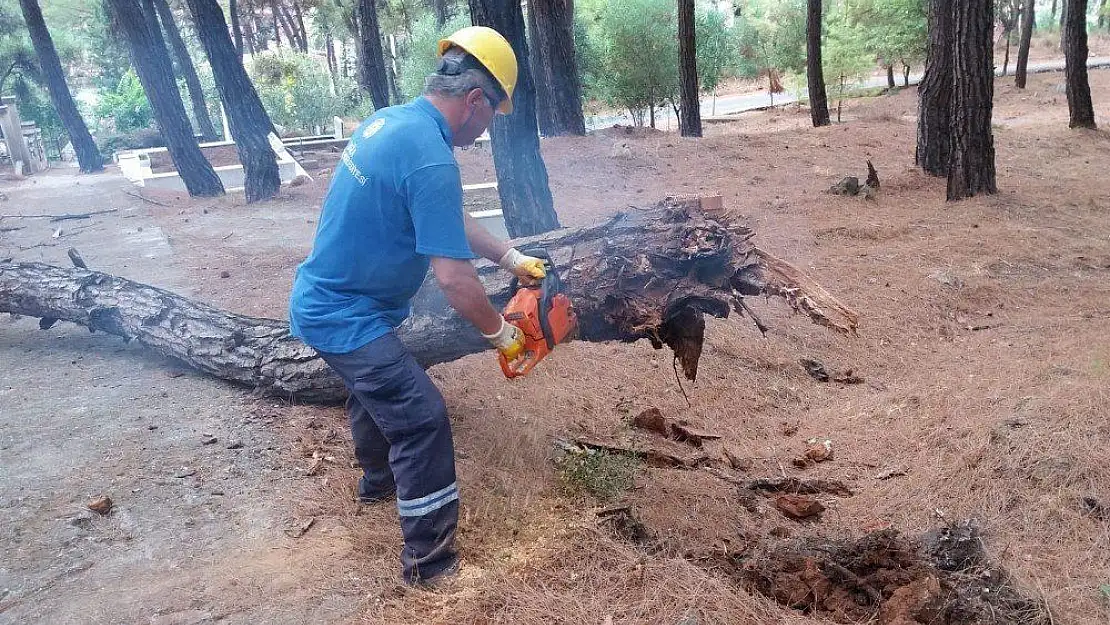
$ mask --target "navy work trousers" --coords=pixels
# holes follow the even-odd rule
[[[346,354],[319,353],[322,357],[343,379],[350,393],[347,405],[357,457],[364,471],[359,487],[359,496],[364,500],[388,497],[395,489],[404,545],[401,556],[403,578],[410,584],[433,578],[456,564],[457,558],[454,542],[458,518],[458,500],[452,436],[443,397],[423,369],[392,332]]]

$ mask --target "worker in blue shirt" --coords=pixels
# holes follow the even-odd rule
[[[468,26],[440,42],[437,72],[427,77],[423,95],[408,104],[381,109],[361,124],[344,150],[323,205],[312,252],[298,268],[290,300],[291,332],[314,348],[344,381],[350,393],[347,404],[356,454],[364,472],[359,484],[360,501],[371,502],[396,498],[404,541],[401,557],[403,579],[410,584],[435,585],[457,573],[459,562],[454,543],[459,508],[452,437],[444,401],[438,389],[395,334],[430,266],[449,303],[511,361],[523,350],[523,335],[493,308],[471,262],[476,255],[493,260],[518,277],[544,277],[544,262],[521,253],[489,233],[463,210],[461,179],[451,146],[467,146],[485,131],[496,113],[510,114],[518,67],[511,45],[493,29]]]

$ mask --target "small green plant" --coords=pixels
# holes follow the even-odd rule
[[[581,451],[571,451],[556,459],[556,473],[566,493],[572,495],[588,493],[602,500],[614,499],[632,487],[636,467],[638,463],[634,456],[591,449],[585,449]]]
[[[126,133],[152,126],[154,121],[152,110],[140,81],[134,70],[127,70],[113,89],[101,89],[100,100],[95,109],[95,114],[99,119],[111,122],[111,130],[121,133]]]
[[[250,69],[250,73],[262,101],[272,120],[287,129],[310,133],[315,131],[317,127],[329,128],[332,117],[345,112],[343,100],[334,92],[329,73],[321,62],[303,53],[283,50],[276,52],[267,52],[255,56]]]

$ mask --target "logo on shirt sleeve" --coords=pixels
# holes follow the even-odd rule
[[[368,139],[378,132],[385,124],[385,118],[379,118],[365,128],[362,134],[362,139]]]

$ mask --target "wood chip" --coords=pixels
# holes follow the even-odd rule
[[[905,476],[907,474],[906,470],[899,468],[890,468],[877,473],[873,478],[877,480],[886,480],[895,477]]]
[[[86,505],[88,509],[99,514],[104,515],[108,514],[113,507],[114,503],[110,497],[104,495],[89,501]]]
[[[818,516],[826,509],[821,503],[811,497],[802,495],[790,494],[784,494],[777,496],[774,500],[774,505],[784,516],[796,520],[803,520]]]
[[[723,437],[719,434],[713,433],[698,429],[685,421],[679,421],[671,425],[671,430],[674,440],[682,442],[687,442],[700,447],[704,441],[711,440],[717,440]]]
[[[297,522],[294,527],[284,529],[284,533],[292,538],[300,538],[314,525],[316,521],[315,517],[309,517],[307,519]]]
[[[654,432],[664,436],[667,436],[667,423],[665,418],[659,409],[651,406],[634,417],[632,421],[632,426],[642,429]]]

